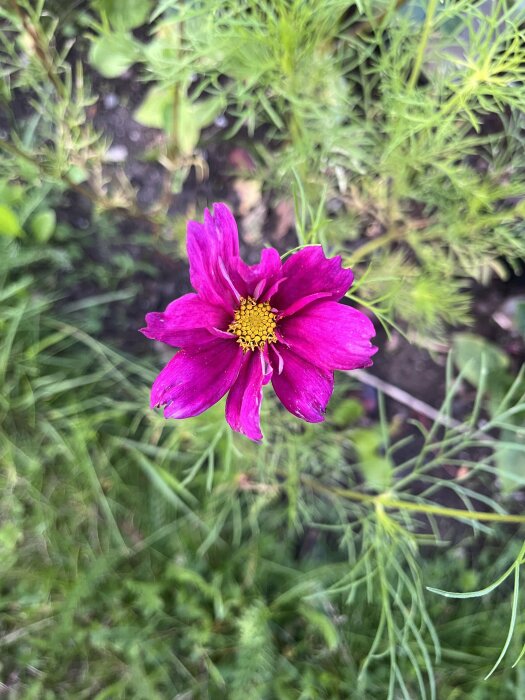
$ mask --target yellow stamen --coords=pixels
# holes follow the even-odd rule
[[[253,298],[249,297],[240,299],[240,305],[238,309],[234,314],[234,321],[228,326],[228,331],[236,335],[238,343],[245,352],[259,348],[263,348],[266,343],[275,343],[277,339],[275,332],[276,325],[275,314],[271,309],[269,302],[264,302],[258,303]]]

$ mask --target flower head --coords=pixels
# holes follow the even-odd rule
[[[151,407],[164,406],[165,418],[185,418],[200,414],[227,394],[226,418],[230,426],[253,440],[261,440],[260,413],[263,386],[271,381],[277,397],[289,412],[307,422],[321,422],[333,389],[334,369],[349,370],[372,365],[371,357],[377,349],[369,341],[375,334],[372,322],[358,310],[339,302],[353,282],[353,271],[341,267],[341,257],[326,258],[321,246],[308,246],[291,255],[283,264],[275,248],[263,249],[259,264],[249,266],[240,258],[237,226],[228,206],[218,203],[213,206],[213,214],[205,210],[204,223],[188,222],[187,243],[191,283],[196,292],[184,295],[170,303],[164,312],[148,313],[142,334],[180,349],[154,381],[151,394]]]

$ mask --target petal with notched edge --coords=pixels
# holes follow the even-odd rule
[[[352,307],[340,303],[322,300],[311,304],[293,316],[283,319],[279,325],[280,337],[285,344],[296,353],[313,364],[328,369],[350,370],[370,366],[372,362],[371,357],[378,350],[369,341],[375,334],[374,326],[367,316]]]
[[[241,348],[234,340],[216,339],[199,349],[183,350],[179,351],[159,374],[152,387],[151,398],[151,407],[165,406],[164,414],[166,418],[185,418],[198,415],[219,401],[231,387],[237,377],[242,363],[243,355]]]

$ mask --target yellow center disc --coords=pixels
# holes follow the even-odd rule
[[[273,343],[277,341],[275,333],[276,324],[275,315],[271,310],[269,302],[258,303],[250,297],[240,299],[240,305],[238,309],[235,313],[233,322],[228,326],[228,331],[237,336],[237,341],[244,351],[253,350],[264,347],[265,343]]]

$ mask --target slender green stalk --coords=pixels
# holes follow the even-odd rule
[[[67,93],[64,84],[57,74],[55,68],[54,61],[50,54],[46,43],[42,40],[40,28],[35,27],[26,12],[16,0],[11,0],[10,3],[13,10],[19,17],[24,29],[31,41],[35,55],[43,67],[59,98],[63,99],[67,99]]]
[[[411,91],[415,86],[419,77],[426,49],[430,35],[433,21],[438,2],[438,0],[430,0],[427,8],[425,21],[420,42],[418,47],[418,51],[416,57],[408,83],[408,87]]]
[[[373,252],[378,249],[391,243],[399,238],[399,231],[391,231],[375,238],[361,245],[351,254],[347,260],[350,265],[353,265],[369,256]]]
[[[392,497],[387,493],[376,495],[364,494],[354,490],[335,487],[327,487],[312,479],[305,477],[300,477],[303,483],[317,492],[332,496],[340,497],[357,502],[365,503],[388,509],[402,510],[459,519],[468,519],[485,522],[516,523],[525,524],[525,516],[520,515],[473,511],[463,509],[451,508],[434,504],[415,503]]]

